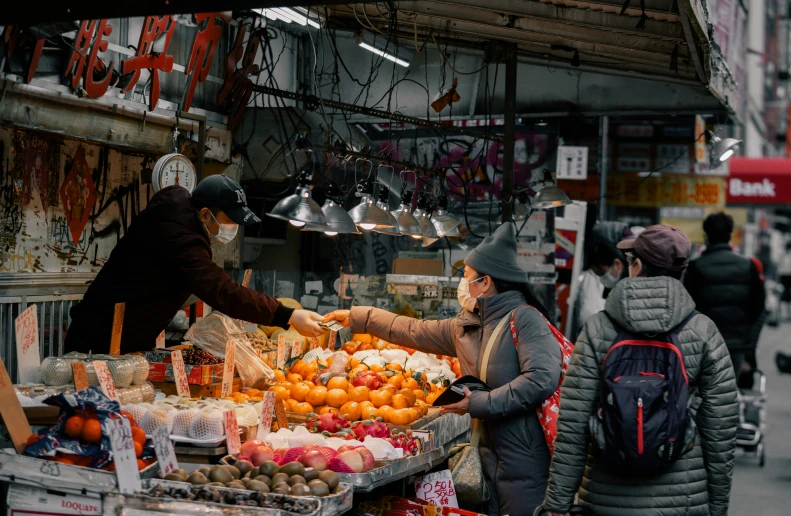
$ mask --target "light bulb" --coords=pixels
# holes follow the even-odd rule
[[[423,238],[422,235],[411,235],[412,238],[416,240],[421,240]]]
[[[730,158],[734,153],[735,152],[731,149],[729,149],[719,158],[721,162],[723,162]]]
[[[373,223],[362,223],[360,224],[359,224],[362,229],[367,230],[371,230],[375,228],[377,224]]]
[[[306,223],[301,221],[295,220],[289,220],[289,222],[292,226],[297,227],[301,227],[305,225]]]
[[[325,231],[324,234],[328,236],[334,236],[338,235],[338,232],[332,231]]]

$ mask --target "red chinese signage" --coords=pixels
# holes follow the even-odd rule
[[[232,48],[226,58],[226,72],[225,81],[217,96],[217,102],[228,115],[228,128],[233,129],[240,121],[245,111],[253,91],[253,81],[247,76],[259,72],[259,66],[255,64],[256,55],[260,45],[263,29],[254,30],[251,34],[246,47],[242,49],[247,26],[243,25],[238,28],[233,48]],[[236,68],[241,57],[242,63],[241,68]]]
[[[137,55],[133,58],[125,60],[122,64],[122,74],[134,73],[134,75],[122,92],[126,94],[134,88],[140,77],[142,69],[150,69],[152,74],[152,84],[149,105],[150,110],[155,109],[160,95],[160,89],[159,70],[171,72],[173,68],[174,57],[167,54],[172,39],[176,24],[172,16],[147,16],[144,22],[137,48]],[[161,53],[152,53],[154,42],[164,33],[164,46]]]

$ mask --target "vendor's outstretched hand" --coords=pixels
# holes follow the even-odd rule
[[[324,315],[324,322],[336,321],[346,328],[350,326],[350,310],[337,310]]]
[[[295,310],[289,320],[289,324],[297,330],[301,335],[309,337],[316,337],[326,332],[325,328],[321,327],[318,323],[322,321],[322,316],[314,312],[306,310]]]

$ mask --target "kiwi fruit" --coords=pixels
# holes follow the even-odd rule
[[[252,463],[248,461],[244,460],[238,460],[234,465],[240,472],[242,478],[252,471],[253,467]]]
[[[272,486],[273,490],[285,490],[290,493],[291,486],[288,484],[284,482],[280,483]]]
[[[270,490],[267,485],[263,483],[258,481],[252,480],[247,485],[248,490],[261,492],[268,493]]]
[[[186,479],[188,475],[188,473],[183,469],[177,468],[172,471],[172,474],[175,474],[180,476],[184,479]]]
[[[332,492],[332,494],[339,494],[343,493],[343,487],[341,486],[337,486]]]
[[[185,477],[183,477],[174,473],[170,473],[164,477],[165,480],[183,482],[185,481]]]
[[[253,480],[246,477],[243,477],[240,481],[247,487],[249,483],[250,482]]]
[[[332,471],[327,470],[323,471],[319,474],[319,479],[326,484],[331,491],[334,491],[338,487],[339,481],[338,474]]]
[[[238,480],[242,477],[240,470],[237,468],[233,466],[223,466],[232,476],[234,480]]]
[[[231,474],[226,468],[221,466],[213,467],[207,477],[213,482],[218,482],[224,484],[231,482],[233,479]]]
[[[312,496],[323,497],[329,495],[330,491],[329,486],[321,480],[311,480],[308,484]]]
[[[260,470],[258,467],[253,467],[250,471],[248,475],[251,478],[255,478],[260,475],[261,475]]]
[[[306,484],[302,483],[297,483],[291,487],[291,494],[294,496],[311,496],[311,490]]]
[[[290,477],[291,476],[284,473],[278,473],[271,477],[271,483],[273,486],[278,484],[281,483],[287,483]]]
[[[221,487],[225,487],[225,485],[223,483],[219,482],[211,482],[205,485],[208,485],[206,486]]]
[[[259,475],[254,478],[254,480],[264,483],[268,486],[272,486],[272,481],[269,476],[263,475]]]
[[[259,474],[269,476],[270,478],[279,472],[280,466],[276,462],[272,461],[266,461],[261,464],[258,468],[259,470]]]
[[[228,483],[227,484],[226,482],[225,487],[233,489],[237,489],[242,490],[246,489],[244,485],[239,481],[233,481]]]
[[[211,468],[207,467],[203,467],[199,469],[198,470],[198,471],[208,477],[211,471]]]
[[[272,491],[272,492],[276,494],[287,495],[291,494],[290,493],[290,489],[288,490],[283,488],[279,488]]]
[[[311,481],[318,479],[319,477],[320,472],[316,470],[310,469],[308,470],[307,470],[303,476],[308,483]]]
[[[290,477],[288,481],[286,482],[291,486],[293,486],[297,484],[307,484],[306,480],[303,476],[299,475],[293,475],[295,476]]]
[[[280,467],[279,472],[287,474],[290,477],[296,475],[304,476],[305,470],[304,465],[299,462],[289,462]]]
[[[193,485],[206,485],[209,481],[206,476],[199,472],[193,472],[187,477],[186,481]]]

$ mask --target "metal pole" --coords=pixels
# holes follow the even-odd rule
[[[517,70],[517,53],[515,45],[510,45],[506,51],[506,66],[504,114],[503,161],[503,173],[501,193],[502,203],[502,222],[508,222],[512,220],[512,210],[514,174],[515,125],[516,119],[516,92]]]
[[[609,124],[608,116],[604,115],[600,117],[599,132],[600,139],[599,142],[599,196],[598,217],[600,221],[607,220],[607,201],[606,203],[607,187],[608,147],[608,130]]]

